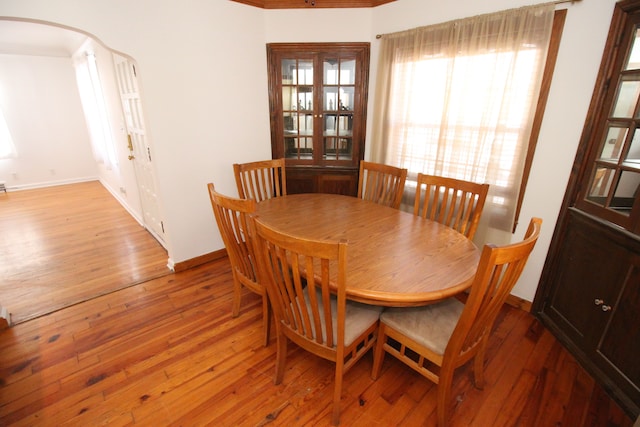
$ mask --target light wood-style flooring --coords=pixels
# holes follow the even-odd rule
[[[115,199],[98,181],[80,183],[5,193],[0,193],[0,282],[0,304],[10,312],[15,324],[129,285],[171,273],[167,266],[167,252]]]
[[[283,383],[274,386],[275,338],[267,348],[262,345],[261,298],[245,291],[240,317],[231,318],[232,280],[229,261],[225,258],[178,273],[171,273],[40,316],[0,332],[0,426],[266,426],[330,426],[334,365],[290,345]],[[505,305],[497,321],[488,352],[485,390],[474,389],[469,365],[458,370],[455,379],[451,426],[507,426],[630,427],[633,423],[545,328],[527,312]],[[387,355],[380,379],[370,380],[371,358],[370,353],[344,376],[341,426],[435,426],[435,385]],[[95,268],[106,268],[111,261],[106,259]],[[74,244],[59,249],[71,252]]]
[[[90,426],[107,424],[111,426],[329,426],[333,385],[333,365],[290,345],[284,383],[274,386],[275,340],[267,347],[262,346],[261,300],[253,294],[245,293],[241,315],[231,318],[232,278],[227,258],[130,287],[18,325],[0,333],[0,426]],[[487,384],[483,392],[472,387],[469,366],[459,370],[454,383],[455,406],[450,426],[570,426],[632,426],[632,422],[546,330],[526,312],[505,305],[490,343],[486,372]],[[370,353],[345,375],[341,422],[343,426],[435,426],[435,386],[392,358],[386,357],[381,377],[376,381],[370,380],[371,360]]]

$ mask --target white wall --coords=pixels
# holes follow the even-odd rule
[[[18,148],[18,158],[0,159],[0,180],[5,181],[7,187],[28,188],[86,180],[97,179],[98,170],[93,159],[86,125],[84,121],[73,67],[69,58],[0,54],[0,108],[4,114]]]
[[[265,42],[351,41],[371,41],[372,51],[369,112],[374,99],[377,46],[375,35],[530,4],[529,0],[451,0],[401,0],[371,9],[358,9],[266,11],[226,0],[193,0],[178,3],[172,0],[98,0],[91,2],[32,0],[0,0],[0,15],[42,19],[82,29],[95,35],[110,47],[131,55],[138,62],[150,136],[156,156],[160,191],[168,234],[168,249],[175,262],[183,261],[224,247],[215,227],[205,188],[206,182],[213,181],[219,190],[228,194],[235,194],[231,163],[270,157]],[[535,215],[544,219],[542,237],[514,294],[531,301],[538,283],[588,107],[610,21],[615,0],[585,0],[568,6],[568,14],[550,95],[518,227],[514,239],[520,239],[529,218]],[[512,236],[495,235],[490,240],[510,240]]]
[[[127,130],[114,67],[112,52],[94,40],[89,39],[80,47],[73,57],[73,61],[83,61],[87,52],[95,54],[98,73],[103,91],[105,104],[113,138],[115,157],[115,164],[111,167],[106,167],[104,163],[97,163],[99,180],[113,194],[138,222],[144,225],[144,217],[133,164],[127,157],[130,153],[128,147]],[[84,115],[80,120],[85,121]]]

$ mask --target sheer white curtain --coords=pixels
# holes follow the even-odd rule
[[[526,154],[547,54],[554,16],[554,4],[549,3],[463,19],[381,36],[371,153],[372,160],[409,169],[408,194],[412,191],[411,179],[420,172],[491,184],[483,215],[491,227],[511,232]]]
[[[114,145],[114,141],[108,116],[106,104],[104,97],[102,85],[100,81],[95,54],[91,53],[87,53],[76,56],[74,62],[81,101],[85,115],[90,135],[94,156],[99,163],[103,163],[108,171],[117,166],[117,160]]]

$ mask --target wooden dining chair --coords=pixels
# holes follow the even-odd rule
[[[363,304],[346,300],[346,272],[347,244],[343,241],[317,241],[300,238],[275,230],[260,222],[259,216],[255,221],[255,237],[263,281],[267,288],[276,321],[277,349],[275,384],[281,384],[284,375],[288,340],[307,351],[335,363],[332,423],[339,424],[340,404],[343,376],[369,349],[373,348],[377,335],[378,323],[381,307]]]
[[[489,185],[462,180],[418,173],[414,205],[414,215],[436,221],[448,226],[463,234],[470,239],[474,238],[489,190]]]
[[[361,161],[360,164],[357,197],[390,207],[399,208],[401,203],[408,169],[404,169],[392,166],[373,162]]]
[[[259,281],[253,243],[248,240],[248,228],[249,216],[255,212],[256,201],[251,199],[238,199],[225,196],[215,190],[214,184],[208,183],[208,189],[211,202],[217,224],[225,245],[232,268],[234,291],[232,307],[232,316],[237,318],[240,310],[243,286],[262,297],[263,325],[264,337],[263,342],[266,347],[270,338],[271,310],[265,287]]]
[[[456,368],[474,359],[475,386],[480,389],[484,387],[483,365],[489,337],[495,320],[503,304],[519,277],[538,238],[542,221],[538,218],[532,218],[523,241],[499,247],[489,244],[484,246],[468,299],[463,305],[455,296],[428,306],[388,309],[381,315],[379,335],[374,354],[372,378],[376,379],[380,373],[386,351],[430,380],[437,384],[437,418],[439,427],[445,427],[447,423],[453,375]]]
[[[241,198],[250,198],[258,202],[262,201],[269,198],[283,196],[287,194],[286,187],[286,179],[285,158],[267,160],[238,164],[233,164],[235,178],[239,196]]]

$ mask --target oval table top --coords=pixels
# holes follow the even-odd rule
[[[460,293],[470,286],[479,261],[480,251],[474,243],[458,232],[437,222],[420,218],[409,213],[377,204],[354,197],[331,194],[312,193],[290,195],[268,199],[257,204],[256,214],[260,220],[271,227],[300,237],[318,240],[347,240],[347,281],[346,292],[349,299],[370,304],[389,306],[407,306],[424,305]]]

